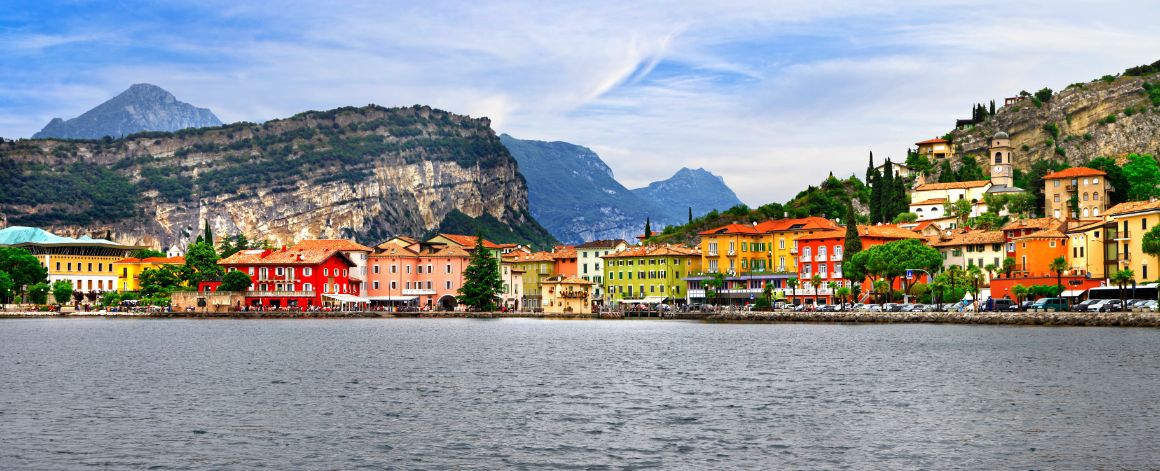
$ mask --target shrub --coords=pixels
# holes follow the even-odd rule
[[[1046,87],[1041,89],[1034,94],[1034,98],[1036,98],[1043,102],[1049,101],[1053,96],[1053,91],[1049,88]]]
[[[1110,83],[1115,81],[1116,77],[1112,75],[1106,75],[1102,76],[1101,79],[1099,79],[1107,83]]]
[[[1021,149],[1025,152],[1029,151],[1030,149],[1030,148],[1027,144],[1023,144],[1021,147]]]
[[[1055,153],[1061,156],[1066,156],[1066,152],[1064,148],[1056,145],[1055,149]]]
[[[1088,141],[1092,140],[1093,135],[1089,132],[1083,135],[1083,139],[1086,141]]]
[[[1051,135],[1053,139],[1058,139],[1060,132],[1059,127],[1054,123],[1048,123],[1043,125],[1043,129]]]
[[[1128,107],[1123,110],[1124,115],[1127,116],[1131,116],[1135,113],[1135,109],[1132,107]]]
[[[1048,147],[1051,147],[1055,145],[1055,143],[1054,139],[1047,139],[1044,144]]]
[[[1110,114],[1101,121],[1105,124],[1110,124],[1115,123],[1117,119],[1115,114],[1113,113],[1114,114]]]

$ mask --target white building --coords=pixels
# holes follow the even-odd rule
[[[592,295],[593,300],[604,300],[603,284],[604,285],[602,268],[604,263],[601,257],[606,255],[624,250],[629,246],[625,240],[599,240],[576,245],[577,259],[577,275],[582,279],[593,282]]]

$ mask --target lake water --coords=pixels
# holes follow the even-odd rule
[[[890,325],[715,324],[674,321],[598,321],[406,319],[326,320],[204,320],[0,319],[0,469],[1007,469],[1135,469],[1160,467],[1160,330],[1145,329]]]

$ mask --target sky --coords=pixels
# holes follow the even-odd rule
[[[1049,86],[1055,90],[1160,59],[1160,31],[1145,19],[1160,18],[1160,2],[1107,0],[1098,3],[1073,1],[746,1],[384,1],[97,1],[7,0],[0,19],[0,137],[29,137],[54,117],[73,118],[137,83],[153,83],[196,106],[210,108],[223,122],[261,121],[343,106],[423,104],[461,114],[489,117],[495,130],[521,139],[558,140],[590,147],[606,161],[624,185],[632,189],[668,177],[681,167],[704,168],[720,175],[751,206],[784,201],[833,172],[838,177],[864,174],[868,153],[903,160],[908,145],[950,131],[956,118],[969,117],[971,105]]]

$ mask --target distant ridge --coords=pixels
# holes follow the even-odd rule
[[[223,124],[210,110],[179,101],[171,93],[155,85],[142,83],[133,85],[120,94],[73,119],[65,120],[54,118],[39,132],[32,136],[37,139],[57,138],[62,139],[97,139],[105,136],[120,137],[144,131],[176,131],[181,129],[219,126]]]
[[[724,179],[702,168],[694,169],[682,168],[668,179],[651,183],[646,187],[631,190],[632,192],[665,208],[676,211],[676,216],[679,221],[681,215],[687,215],[687,211],[690,207],[693,213],[698,216],[714,210],[724,210],[742,203],[733,191],[725,184]]]

